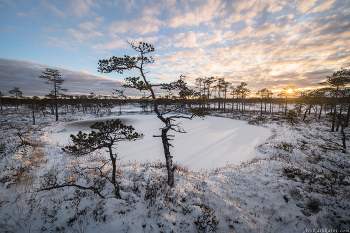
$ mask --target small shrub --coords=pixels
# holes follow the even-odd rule
[[[297,123],[297,117],[298,115],[296,111],[294,110],[289,110],[287,116],[288,121],[289,119],[290,124],[295,125],[293,124]]]
[[[309,200],[307,204],[307,208],[313,213],[316,214],[321,210],[320,205],[320,201],[317,199],[313,199],[313,198]]]
[[[291,167],[285,167],[284,169],[283,167],[283,172],[288,178],[292,179],[299,178],[304,184],[305,180],[309,180],[309,182],[313,182],[315,178],[315,175],[301,171],[300,169]]]
[[[198,230],[204,232],[215,232],[218,224],[219,224],[219,219],[217,219],[217,218],[214,211],[204,202],[206,201],[202,201],[202,203],[200,206],[202,213],[201,215],[197,216],[197,218],[194,222],[196,225]]]

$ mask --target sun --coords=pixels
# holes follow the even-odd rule
[[[288,93],[292,93],[293,91],[293,89],[288,89],[287,91]]]

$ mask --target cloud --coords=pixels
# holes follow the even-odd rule
[[[179,41],[175,43],[174,42],[174,47],[179,48],[179,47],[184,48],[192,48],[200,46],[196,43],[196,34],[193,32],[191,31],[185,34],[186,33],[183,33],[174,35],[174,41]]]
[[[130,13],[133,9],[137,7],[138,5],[135,0],[117,0],[114,2],[114,6],[118,7],[122,6],[126,11]]]
[[[43,96],[49,93],[52,87],[44,83],[44,80],[39,77],[45,69],[49,67],[48,65],[26,61],[14,60],[10,59],[0,58],[0,79],[1,83],[0,91],[6,95],[8,95],[8,91],[18,86],[25,96]],[[59,70],[62,77],[66,82],[61,86],[64,88],[68,88],[69,90],[67,94],[75,95],[76,94],[87,94],[91,92],[104,95],[110,95],[111,88],[119,88],[121,81],[98,75],[92,74],[86,71],[74,71],[61,67],[50,67]]]
[[[91,13],[90,4],[93,2],[89,1],[85,2],[82,0],[71,0],[69,4],[69,11],[71,11],[73,15],[80,17],[82,17],[90,13]]]
[[[71,29],[67,29],[67,33],[71,35],[72,37],[76,39],[80,42],[84,41],[85,37],[86,38],[84,34],[76,30],[69,28]]]
[[[66,14],[62,11],[57,9],[56,6],[53,5],[49,3],[45,0],[41,1],[43,2],[44,9],[45,8],[54,13],[62,18],[66,18]]]
[[[78,42],[81,43],[92,39],[105,37],[105,35],[101,32],[94,30],[103,22],[103,18],[99,17],[95,19],[95,22],[89,21],[82,23],[78,24],[78,27],[80,30],[70,28],[66,30],[67,34],[72,37]]]
[[[118,34],[123,34],[129,32],[133,33],[137,33],[143,35],[154,32],[158,32],[160,29],[159,27],[163,25],[164,23],[160,20],[155,17],[156,12],[158,10],[149,8],[146,8],[140,13],[141,17],[137,17],[131,20],[116,21],[109,24],[108,26],[108,30],[113,33]]]
[[[210,23],[212,19],[218,16],[225,5],[222,1],[214,0],[195,0],[197,1],[182,2],[182,7],[175,8],[173,5],[169,10],[172,16],[167,20],[167,24],[169,27],[176,28],[184,26],[197,26],[203,23]]]
[[[222,35],[222,31],[220,30],[214,30],[211,35],[211,33],[206,33],[202,35],[201,36],[199,39],[200,46],[203,47],[209,46],[215,44],[220,44],[224,43],[224,41]]]
[[[93,0],[65,0],[63,5],[53,1],[43,0],[39,7],[34,5],[28,11],[23,8],[30,5],[14,3],[13,7],[7,6],[15,20],[28,22],[34,24],[47,18],[47,22],[37,26],[44,29],[31,37],[43,38],[43,45],[57,47],[76,53],[88,63],[98,53],[103,53],[104,58],[114,50],[113,54],[134,54],[127,41],[154,43],[156,50],[155,63],[147,67],[157,81],[166,81],[176,78],[180,74],[188,74],[190,82],[199,76],[223,76],[237,83],[246,80],[251,87],[271,85],[275,87],[291,82],[297,84],[300,79],[300,86],[306,85],[308,76],[313,78],[312,83],[322,75],[315,71],[327,72],[349,66],[350,24],[349,1],[323,0],[298,0],[294,1],[258,0],[245,1],[235,0],[166,0],[162,1],[122,0],[97,1]],[[12,27],[20,24],[4,24],[0,30],[15,33],[18,37],[30,30]],[[97,17],[94,11],[102,6],[107,8],[100,9],[104,17]],[[86,73],[74,73],[76,77],[82,77]],[[20,18],[28,13],[32,17]],[[35,23],[28,21],[35,19]],[[126,53],[123,48],[129,49]]]
[[[29,17],[30,15],[26,13],[20,12],[19,11],[16,15],[19,17]]]
[[[56,37],[48,36],[45,41],[44,44],[49,47],[56,47],[64,49],[64,50],[76,52],[78,51],[78,48],[76,46],[75,42],[70,41],[72,40],[68,40],[65,38],[58,38]]]
[[[227,4],[221,15],[224,16],[217,25],[222,28],[230,28],[234,27],[237,22],[240,26],[245,25],[245,27],[253,27],[253,25],[257,23],[257,19],[258,17],[266,18],[271,17],[271,13],[276,14],[280,12],[284,9],[288,12],[288,6],[287,2],[283,1],[265,0],[258,0],[244,1],[234,0],[228,2],[231,4]],[[242,30],[241,28],[238,29]]]
[[[315,8],[310,12],[309,13],[323,12],[324,11],[327,9],[328,9],[332,6],[335,1],[336,0],[328,0],[324,2]]]
[[[22,30],[23,29],[19,27],[7,26],[0,26],[0,30],[6,33],[14,34],[18,31]]]
[[[42,0],[42,6],[46,9],[52,12],[60,17],[64,19],[70,17],[68,16],[72,16],[77,18],[81,18],[87,16],[95,15],[97,14],[93,12],[91,8],[100,8],[99,4],[91,0],[69,0],[67,4],[59,2],[61,4],[56,4],[59,3],[55,1],[56,5],[52,4],[52,0],[50,4],[47,0]]]
[[[153,37],[147,37],[131,38],[127,38],[126,41],[134,42],[136,44],[140,43],[138,42],[143,42],[153,44],[161,38],[163,36],[158,37],[157,36]]]
[[[138,33],[142,35],[154,32],[158,32],[159,30],[160,21],[155,18],[147,17],[146,17],[139,19],[135,19],[128,21],[119,21],[111,23],[108,27],[109,31],[113,32],[114,33],[123,34],[130,31],[133,32]]]
[[[299,2],[298,2],[296,7],[298,11],[301,11],[299,12],[304,13],[311,9],[313,7],[314,7],[317,1],[318,0],[299,0]]]
[[[128,46],[127,42],[125,40],[119,39],[115,39],[113,40],[108,42],[102,43],[98,43],[91,46],[92,49],[99,53],[107,53],[107,51],[114,50],[121,48],[127,48]]]
[[[91,22],[85,22],[78,25],[79,28],[87,30],[91,30],[90,31],[95,29],[96,27],[95,23],[90,21]]]
[[[171,62],[182,61],[187,62],[183,60],[186,59],[195,59],[200,58],[203,54],[204,56],[204,51],[201,49],[198,49],[194,50],[186,51],[174,52],[170,53],[162,55],[163,56],[158,55],[154,56],[157,62]]]

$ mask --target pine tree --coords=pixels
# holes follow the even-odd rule
[[[120,119],[115,120],[108,120],[105,122],[97,122],[91,126],[92,132],[88,134],[80,132],[76,135],[70,135],[71,140],[73,144],[62,148],[63,151],[68,152],[72,154],[77,156],[86,154],[99,149],[106,148],[109,154],[109,158],[112,164],[112,173],[111,182],[115,189],[114,192],[116,198],[120,198],[120,189],[119,184],[116,180],[116,167],[117,153],[114,153],[113,149],[115,149],[116,144],[121,141],[132,141],[143,138],[143,135],[133,131],[135,130],[131,125],[127,126],[122,123]]]
[[[327,76],[327,77],[326,81],[318,83],[321,85],[329,86],[332,90],[332,95],[333,101],[332,105],[333,110],[332,121],[331,132],[334,132],[337,114],[337,108],[339,100],[340,93],[345,86],[350,83],[350,71],[349,69],[341,68],[341,70],[334,72],[332,76]]]
[[[61,76],[59,70],[49,68],[45,68],[45,71],[42,71],[43,75],[40,75],[39,78],[41,78],[45,79],[45,84],[51,85],[53,88],[53,90],[51,91],[54,97],[55,103],[55,107],[56,121],[58,121],[58,107],[57,98],[59,95],[61,90],[62,91],[66,91],[69,89],[64,89],[63,90],[62,85],[65,81]]]
[[[18,111],[18,98],[23,96],[21,95],[23,94],[22,91],[19,90],[19,87],[14,87],[14,89],[10,90],[9,93],[15,96],[16,102],[16,108]]]
[[[149,91],[151,95],[149,96],[152,98],[154,111],[159,119],[164,123],[164,127],[161,128],[161,135],[163,147],[168,175],[168,183],[171,188],[174,184],[174,173],[175,169],[170,151],[171,144],[169,142],[169,138],[168,131],[171,130],[184,133],[183,129],[178,128],[177,124],[174,124],[174,120],[178,118],[184,118],[191,119],[196,115],[204,115],[203,110],[198,108],[192,110],[192,114],[190,117],[186,116],[182,116],[177,114],[172,116],[165,116],[165,114],[169,114],[171,110],[165,112],[161,112],[158,102],[159,100],[155,94],[154,87],[160,87],[166,90],[180,90],[183,86],[181,80],[166,84],[152,84],[146,79],[145,66],[154,62],[152,56],[148,57],[147,54],[154,52],[154,47],[150,44],[141,42],[137,45],[130,43],[131,47],[140,54],[137,56],[124,55],[123,57],[116,57],[114,56],[109,59],[99,60],[99,66],[98,71],[102,73],[109,73],[114,71],[121,74],[126,71],[135,69],[139,71],[139,77],[131,77],[125,78],[126,83],[123,87],[133,88],[142,91]]]

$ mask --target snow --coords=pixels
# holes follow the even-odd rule
[[[258,157],[264,157],[264,155],[254,148],[265,141],[271,134],[269,129],[252,125],[248,125],[246,122],[224,118],[210,117],[204,118],[195,118],[191,120],[182,120],[180,126],[188,133],[169,132],[173,137],[171,152],[174,157],[174,162],[179,165],[186,166],[195,171],[206,170],[210,170],[228,164],[238,165],[242,162]],[[153,137],[153,135],[159,135],[163,123],[154,115],[130,115],[117,117],[125,123],[133,125],[135,131],[144,134],[144,139],[130,142],[121,142],[118,146],[118,153],[120,161],[155,162],[165,160],[161,141],[161,137]],[[49,137],[53,140],[58,142],[63,146],[69,143],[68,139],[70,134],[77,134],[79,129],[88,134],[91,130],[88,125],[100,120],[116,119],[115,117],[84,120],[73,123],[62,124],[51,129],[54,133]]]
[[[308,114],[308,121],[290,125],[283,115],[258,115],[250,113],[218,113],[216,117],[196,118],[191,121],[183,119],[181,126],[188,134],[170,133],[175,135],[171,152],[178,164],[175,174],[175,185],[172,189],[166,184],[167,172],[163,162],[160,138],[153,138],[158,135],[161,122],[153,115],[142,114],[118,116],[119,106],[112,115],[99,117],[81,113],[61,115],[60,122],[54,122],[54,116],[37,116],[38,125],[31,126],[31,116],[25,108],[17,112],[12,109],[7,109],[0,122],[0,232],[7,232],[145,232],[312,232],[350,232],[350,151],[342,152],[339,132],[329,133],[329,125],[325,118],[318,120]],[[121,142],[118,146],[119,159],[117,170],[122,199],[116,199],[113,193],[113,187],[107,182],[105,186],[99,182],[101,177],[90,172],[89,168],[102,165],[103,154],[99,152],[79,157],[68,155],[61,150],[62,145],[66,144],[69,134],[82,130],[88,130],[87,125],[95,121],[122,117],[126,124],[132,124],[138,132],[145,134],[145,139],[133,142]],[[74,179],[82,186],[101,184],[101,192],[106,198],[101,198],[90,190],[80,190],[73,187],[60,188],[48,191],[38,191],[50,174],[60,182]],[[19,130],[28,141],[22,146],[17,134]],[[132,105],[121,109],[137,110]],[[107,175],[110,168],[106,165]]]

